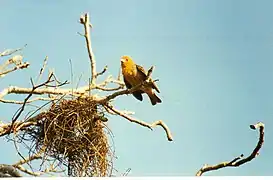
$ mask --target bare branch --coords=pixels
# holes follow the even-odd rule
[[[113,88],[108,88],[99,86],[95,86],[95,90],[96,89],[104,91],[114,91],[119,90],[123,88],[124,87],[120,86]]]
[[[82,15],[80,19],[80,23],[84,25],[85,33],[84,37],[85,37],[87,47],[88,51],[89,59],[90,59],[92,76],[91,77],[91,84],[95,84],[96,76],[97,76],[96,67],[96,62],[94,54],[92,50],[90,34],[90,26],[92,29],[92,24],[91,26],[90,21],[89,14],[87,13],[83,15]]]
[[[16,168],[21,171],[27,174],[34,176],[41,176],[43,174],[51,172],[57,172],[56,168],[55,170],[54,168],[55,167],[51,166],[48,168],[47,168],[43,171],[33,172],[25,168],[21,165],[18,165]]]
[[[18,51],[20,51],[28,45],[26,44],[25,43],[24,47],[12,50],[13,49],[8,49],[1,53],[0,52],[0,57],[7,56],[8,56]]]
[[[196,174],[196,176],[200,176],[204,173],[210,171],[217,170],[221,168],[230,167],[237,167],[248,162],[249,162],[259,155],[259,152],[263,144],[264,140],[264,124],[260,122],[254,125],[250,125],[250,128],[255,130],[259,128],[259,140],[256,146],[252,152],[248,157],[244,158],[243,157],[243,153],[241,156],[237,157],[232,160],[228,162],[223,162],[216,165],[211,165],[213,166],[206,165],[201,168]]]
[[[6,178],[11,177],[13,177],[11,175],[4,173],[0,172],[0,176],[1,178],[4,177],[8,177]]]
[[[25,122],[20,121],[16,122],[12,125],[16,128],[12,129],[11,133],[12,132],[18,132],[20,130],[24,130],[24,129],[33,125],[35,125],[38,123],[36,122]],[[6,135],[10,133],[11,124],[10,123],[6,124],[2,123],[0,125],[0,137]]]
[[[120,67],[117,80],[120,81],[122,80],[122,71]]]
[[[60,170],[58,169],[58,165],[54,165],[55,161],[55,159],[52,163],[51,161],[48,166],[43,170],[35,171],[37,172],[31,171],[25,168],[21,165],[16,166],[17,169],[27,174],[34,176],[41,176],[43,174],[50,173],[54,173],[63,172],[66,170]]]
[[[126,94],[130,94],[138,90],[143,86],[149,86],[153,83],[150,81],[145,81],[135,86],[130,89],[127,89],[119,91],[116,92],[101,99],[100,101],[102,104],[111,100],[112,99],[117,98],[115,97],[120,96]],[[155,82],[154,80],[153,82]]]
[[[132,168],[128,168],[122,175],[122,176],[126,176],[130,173],[131,169]]]
[[[123,114],[129,115],[133,115],[136,113],[132,111],[123,110],[119,110],[119,112],[121,112]],[[118,114],[114,112],[106,106],[104,106],[104,107],[108,113],[113,115],[117,115]]]
[[[42,97],[36,97],[38,98],[34,98],[29,100],[28,99],[26,103],[31,103],[37,101],[50,101],[58,99],[59,98],[53,97],[48,98]],[[24,101],[20,101],[10,100],[0,99],[0,102],[4,103],[17,104],[24,104]]]
[[[91,84],[88,86],[79,87],[76,91],[74,90],[73,92],[79,93],[77,94],[83,94],[90,91],[90,90],[95,89],[101,90],[104,91],[113,91],[123,89],[125,85],[123,81],[121,81],[114,79],[111,75],[107,77],[102,83],[98,84]],[[113,83],[118,85],[117,87],[113,88],[106,88],[106,87],[109,83]]]
[[[49,79],[45,82],[36,86],[34,86],[34,84],[32,90],[25,99],[23,104],[21,108],[19,110],[17,114],[18,115],[14,115],[16,116],[12,118],[12,124],[11,122],[10,132],[13,127],[14,122],[18,119],[24,110],[25,106],[27,102],[33,94],[34,91],[36,91],[34,90],[39,88],[43,86],[44,86],[49,83],[52,82],[51,79],[52,75],[53,77],[53,72],[48,78]],[[31,80],[32,84],[33,84],[32,79]]]
[[[160,126],[165,130],[166,134],[167,137],[169,141],[173,141],[173,136],[172,138],[171,132],[167,126],[162,120],[157,120],[159,121],[155,121],[155,122],[151,124],[151,127],[154,127],[158,125]]]
[[[41,159],[42,157],[42,153],[44,152],[44,148],[42,148],[39,152],[29,157],[27,157],[12,165],[12,166],[16,168],[17,167],[24,164],[36,159]]]
[[[123,117],[131,122],[133,122],[140,125],[148,128],[152,130],[155,126],[159,125],[165,130],[167,137],[169,141],[173,141],[173,138],[169,129],[165,123],[161,120],[159,120],[151,124],[147,123],[143,121],[141,121],[129,116],[126,114],[116,109],[112,106],[108,104],[105,104],[107,105],[103,105],[105,106],[118,115]]]
[[[49,167],[42,171],[34,172],[27,169],[22,166],[22,165],[30,162],[36,159],[41,159],[43,158],[42,154],[44,153],[46,147],[44,146],[39,152],[29,157],[24,158],[18,162],[12,165],[15,169],[16,168],[25,173],[33,176],[39,176],[45,173],[53,172],[57,172],[56,168],[55,168],[53,163],[50,164]]]
[[[97,78],[99,76],[104,74],[108,68],[107,64],[102,71],[98,73],[97,73],[95,77]]]
[[[20,173],[16,170],[13,166],[4,164],[0,164],[0,177],[21,177]]]
[[[18,165],[16,168],[21,171],[25,173],[33,176],[38,176],[42,174],[40,173],[36,173],[29,170],[23,167],[22,165]]]
[[[70,89],[59,89],[51,87],[44,88],[40,89],[36,89],[32,92],[32,88],[24,88],[13,86],[11,86],[5,89],[0,92],[0,99],[9,94],[27,94],[31,93],[38,95],[46,94],[59,95],[72,95],[72,90]],[[84,94],[86,92],[79,91],[75,91],[74,89],[73,94],[75,96],[80,96]]]
[[[43,62],[43,66],[41,67],[37,81],[38,83],[46,67],[48,59],[48,56],[46,56]]]
[[[14,67],[14,68],[1,72],[0,73],[0,78],[2,76],[3,77],[5,75],[9,73],[17,70],[20,69],[28,68],[29,65],[31,65],[27,62],[24,63],[19,65]]]
[[[110,83],[113,83],[118,85],[117,90],[120,89],[124,88],[125,86],[124,82],[120,80],[117,80],[112,77],[112,75],[111,75],[107,77],[104,81],[99,84],[98,84],[94,87],[98,89],[105,87]],[[108,91],[107,89],[106,91]]]
[[[84,34],[83,34],[79,32],[77,32],[77,34],[84,37]]]

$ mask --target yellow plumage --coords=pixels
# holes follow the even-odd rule
[[[129,56],[122,56],[121,59],[121,67],[124,80],[126,87],[130,89],[131,88],[141,83],[146,80],[147,76],[147,74],[144,69],[144,68],[134,63],[133,59]],[[142,101],[143,99],[142,94],[145,93],[148,95],[151,101],[152,105],[155,105],[156,103],[160,103],[162,102],[158,96],[154,93],[153,89],[154,89],[158,92],[160,91],[154,82],[151,87],[146,87],[134,92],[133,94],[138,100]]]

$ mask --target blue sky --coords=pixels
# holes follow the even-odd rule
[[[70,80],[71,75],[70,70],[69,59],[72,59],[75,82],[82,75],[81,84],[85,84],[88,80],[90,70],[88,57],[83,37],[79,36],[76,32],[83,32],[83,26],[77,22],[82,12],[89,12],[94,27],[91,32],[92,44],[97,61],[97,70],[101,69],[107,64],[109,68],[108,74],[117,75],[120,65],[119,58],[123,55],[131,55],[137,63],[143,65],[146,69],[155,64],[154,78],[160,78],[158,85],[161,91],[159,95],[163,103],[152,107],[146,95],[143,102],[138,101],[131,96],[124,96],[116,98],[115,103],[120,109],[132,110],[136,112],[135,117],[150,122],[161,119],[168,125],[174,136],[174,142],[167,141],[163,130],[159,127],[151,131],[119,117],[111,117],[109,125],[115,135],[114,139],[118,158],[115,162],[115,166],[119,174],[131,167],[130,176],[173,175],[194,175],[203,164],[213,164],[229,160],[241,154],[248,155],[254,148],[258,139],[258,133],[249,129],[249,125],[261,121],[265,123],[265,143],[258,157],[251,162],[238,168],[228,168],[208,173],[207,175],[272,175],[273,149],[271,144],[273,135],[272,127],[273,111],[273,64],[272,60],[273,56],[273,1],[267,0],[260,1],[248,0],[139,0],[62,1],[29,1],[1,0],[0,19],[1,24],[0,33],[0,52],[6,48],[16,48],[28,44],[27,48],[22,53],[25,58],[31,64],[30,69],[13,73],[0,80],[0,90],[9,85],[29,86],[29,77],[36,77],[43,62],[45,55],[49,57],[48,67],[53,68],[60,80]],[[7,163],[11,164],[19,158],[13,154],[12,146],[3,139],[0,154],[7,154],[1,158],[1,163]],[[1,111],[0,120],[8,122],[15,111],[15,106],[0,104]]]

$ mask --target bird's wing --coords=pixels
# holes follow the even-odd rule
[[[141,101],[143,100],[142,92],[143,93],[145,93],[141,90],[138,90],[132,93],[135,98]],[[125,79],[127,78],[124,78],[124,82],[126,86],[128,89],[132,88],[132,85]]]
[[[143,91],[139,90],[137,91],[136,91],[132,93],[135,98],[141,101],[143,100],[143,96],[142,95]]]
[[[138,65],[136,65],[137,69],[137,70],[140,74],[143,79],[141,80],[145,80],[147,78],[147,74],[145,70],[142,66]]]
[[[124,78],[124,82],[127,88],[130,89],[132,86],[126,79],[124,76],[123,80]]]
[[[138,65],[136,65],[138,71],[141,75],[144,81],[147,77],[147,74],[145,70],[142,66]],[[155,83],[153,81],[152,86],[153,90],[154,89],[159,93],[160,93],[159,89]]]

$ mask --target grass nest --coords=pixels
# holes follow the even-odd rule
[[[38,115],[36,120],[39,124],[35,127],[35,131],[27,131],[32,133],[32,137],[34,137],[36,153],[37,152],[44,148],[44,154],[51,157],[55,158],[68,167],[68,176],[111,176],[112,162],[110,157],[112,153],[108,142],[107,134],[109,131],[104,123],[107,119],[104,113],[103,108],[90,98],[78,98],[73,100],[62,99],[57,103],[52,103],[48,110]]]

